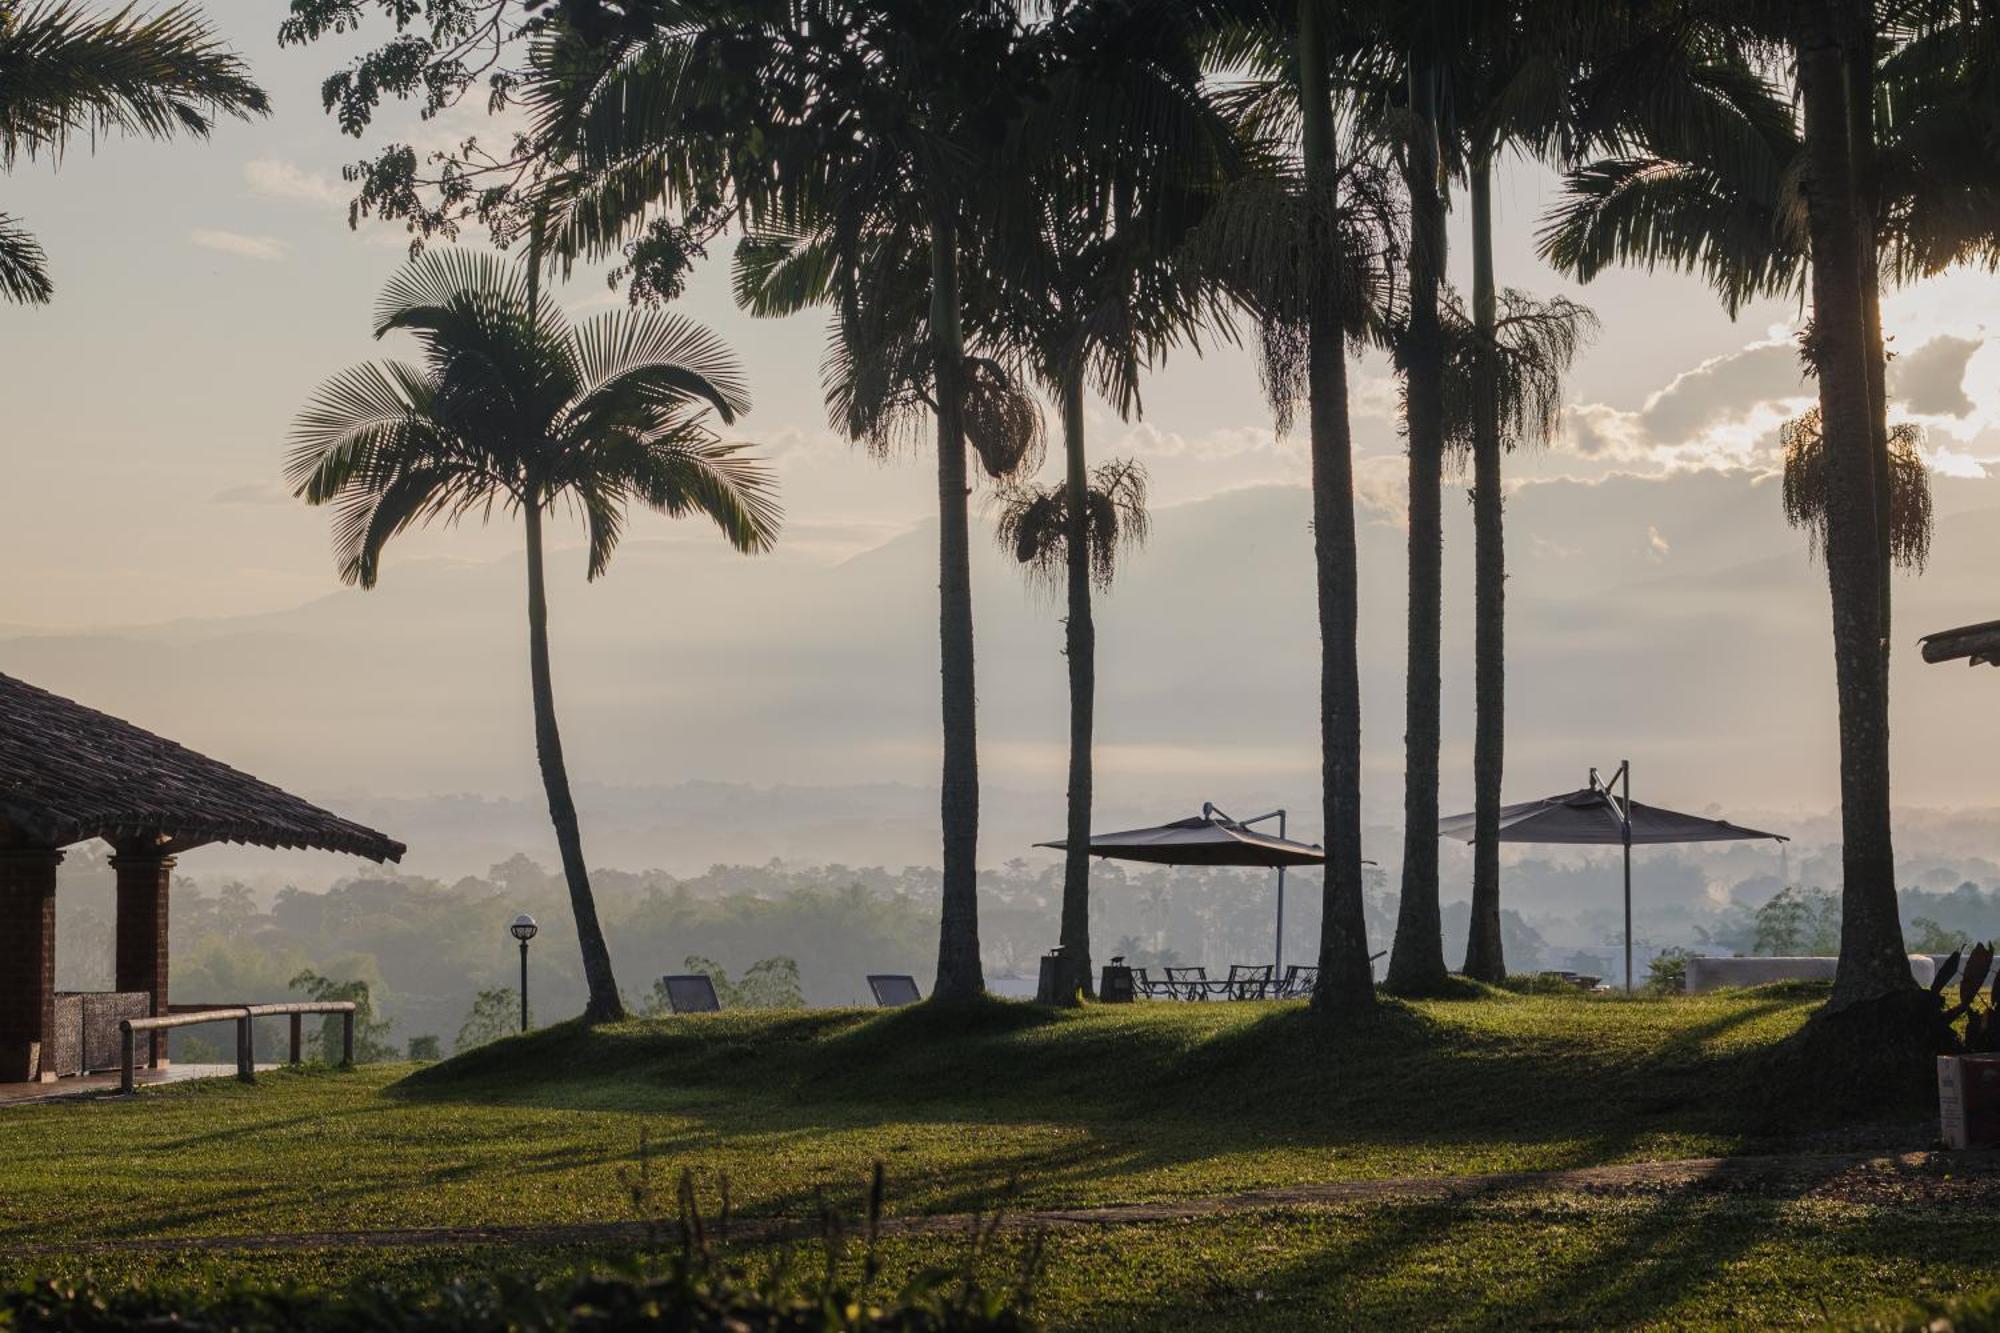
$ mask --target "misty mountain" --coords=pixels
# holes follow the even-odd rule
[[[896,865],[934,862],[936,737],[935,527],[921,526],[845,560],[810,549],[745,559],[690,523],[627,542],[607,578],[587,585],[575,547],[558,550],[552,581],[556,688],[593,859],[693,873],[713,862],[798,861]],[[1515,488],[1509,503],[1509,799],[1579,787],[1589,767],[1632,758],[1638,798],[1772,826],[1834,805],[1833,704],[1825,586],[1767,479],[1705,470],[1663,478],[1535,481]],[[546,845],[529,728],[520,562],[394,561],[376,591],[341,590],[277,614],[0,639],[0,669],[131,719],[384,827],[412,844],[412,866],[451,875]],[[1188,813],[1208,798],[1241,815],[1286,804],[1306,837],[1317,836],[1316,648],[1308,494],[1299,488],[1260,486],[1165,509],[1100,610],[1100,824],[1111,826]],[[1925,578],[1899,582],[1895,715],[1900,799],[1911,805],[1955,806],[1996,739],[2000,676],[1923,667],[1911,646],[1920,632],[2000,613],[1986,589],[2000,546],[1985,483],[1940,478],[1936,556]],[[1047,593],[1026,588],[1003,551],[975,543],[983,767],[988,797],[983,859],[997,865],[1061,829],[1065,726],[1060,611]],[[1368,856],[1393,863],[1400,798],[1405,534],[1395,513],[1365,506],[1360,527]],[[1469,509],[1455,488],[1447,497],[1446,808],[1463,808],[1471,792]]]

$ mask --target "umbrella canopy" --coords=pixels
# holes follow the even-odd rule
[[[1498,839],[1503,842],[1585,845],[1620,845],[1627,841],[1625,825],[1613,796],[1601,787],[1589,787],[1569,793],[1501,808]],[[1630,814],[1630,844],[1641,845],[1763,839],[1785,841],[1784,836],[1632,801],[1623,803]],[[1440,820],[1438,835],[1470,842],[1474,840],[1474,815],[1469,813]]]
[[[1626,990],[1633,990],[1631,848],[1634,844],[1661,844],[1743,840],[1788,841],[1784,836],[1742,827],[1730,823],[1637,803],[1630,798],[1630,762],[1624,761],[1607,782],[1592,768],[1588,787],[1538,801],[1503,807],[1499,812],[1499,842],[1624,846],[1624,953]],[[1467,814],[1439,820],[1439,836],[1475,841],[1475,815]]]
[[[1090,855],[1105,858],[1178,865],[1280,868],[1290,866],[1324,864],[1325,854],[1321,847],[1253,831],[1242,824],[1217,815],[1202,815],[1148,828],[1093,835],[1087,848]],[[1051,841],[1035,845],[1066,851],[1067,841]]]

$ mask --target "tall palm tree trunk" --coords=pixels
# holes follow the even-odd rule
[[[1339,244],[1330,214],[1336,182],[1331,95],[1319,0],[1300,0],[1298,34],[1306,187],[1310,201],[1309,236],[1308,388],[1317,587],[1321,645],[1321,725],[1324,828],[1328,853],[1324,873],[1322,930],[1313,1010],[1327,1016],[1371,1011],[1376,999],[1366,941],[1360,845],[1360,720],[1357,639],[1357,568],[1350,427],[1343,329],[1331,279],[1333,248]]]
[[[588,994],[586,1022],[613,1022],[625,1016],[603,931],[600,926],[582,848],[580,826],[570,786],[555,710],[548,639],[548,616],[544,574],[541,495],[532,491],[524,503],[531,682],[538,760],[576,924]]]
[[[955,214],[949,206],[937,207],[931,225],[932,271],[931,316],[937,401],[937,440],[940,534],[940,629],[943,751],[941,805],[943,874],[940,943],[933,999],[964,1002],[984,991],[979,942],[976,867],[979,810],[973,622],[971,601],[967,461],[962,418],[963,335],[960,320]]]
[[[1093,795],[1093,752],[1095,665],[1095,633],[1091,593],[1087,469],[1082,368],[1080,357],[1061,388],[1065,454],[1067,619],[1065,632],[1070,714],[1066,841],[1060,939],[1070,979],[1062,1000],[1067,1003],[1078,993],[1093,994],[1089,920],[1089,845]]]
[[[1878,576],[1883,668],[1887,673],[1891,646],[1891,600],[1893,580],[1893,492],[1889,457],[1886,387],[1886,350],[1881,320],[1879,260],[1879,199],[1875,162],[1876,25],[1872,5],[1849,5],[1847,14],[1851,29],[1846,38],[1849,140],[1854,176],[1855,206],[1862,233],[1863,354],[1866,363],[1870,413],[1870,459],[1874,486],[1879,567]]]
[[[1411,205],[1410,310],[1404,359],[1409,480],[1409,566],[1403,855],[1400,906],[1386,984],[1396,992],[1419,993],[1440,988],[1448,978],[1441,937],[1437,830],[1441,719],[1443,360],[1439,314],[1439,289],[1446,242],[1431,72],[1414,61],[1409,78],[1413,133],[1408,157],[1407,186]]]
[[[1502,457],[1493,353],[1497,324],[1491,204],[1491,153],[1481,145],[1470,163],[1475,358],[1473,414],[1475,606],[1474,872],[1465,975],[1494,983],[1506,977],[1501,935],[1498,842],[1504,752],[1504,551]]]
[[[1842,0],[1807,0],[1799,6],[1797,65],[1804,120],[1814,346],[1828,473],[1826,544],[1839,709],[1842,809],[1843,913],[1840,956],[1830,1011],[1913,989],[1897,909],[1890,816],[1890,771],[1880,595],[1880,548],[1871,443],[1873,414],[1866,361],[1865,220],[1861,215],[1850,148],[1851,116],[1841,42]]]

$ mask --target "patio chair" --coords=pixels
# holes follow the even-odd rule
[[[1310,994],[1316,982],[1317,966],[1288,965],[1284,976],[1277,989],[1278,998],[1289,999],[1306,997]]]
[[[923,998],[913,976],[902,974],[868,974],[867,981],[878,1007],[888,1008],[905,1006],[919,1002]]]
[[[1238,1000],[1263,999],[1272,989],[1274,965],[1231,965],[1224,992],[1227,998]]]
[[[718,1012],[722,1009],[712,978],[703,974],[687,975],[667,975],[662,978],[662,985],[665,990],[671,1012],[676,1014]]]
[[[1208,998],[1210,984],[1206,974],[1205,966],[1177,967],[1165,967],[1167,995],[1171,998],[1194,1000],[1204,1000]]]
[[[1164,982],[1152,977],[1146,967],[1134,966],[1131,969],[1135,997],[1152,998],[1161,998],[1165,996]]]

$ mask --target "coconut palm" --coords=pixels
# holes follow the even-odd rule
[[[1394,343],[1402,375],[1408,470],[1408,596],[1403,854],[1398,914],[1387,980],[1390,989],[1406,995],[1436,991],[1446,984],[1439,891],[1438,839],[1442,666],[1442,491],[1446,446],[1446,344],[1443,321],[1443,282],[1447,244],[1444,167],[1439,129],[1440,67],[1423,47],[1412,51],[1406,78],[1407,144],[1402,155],[1403,181],[1410,208],[1407,310]]]
[[[1088,855],[1095,686],[1095,626],[1090,614],[1091,592],[1109,590],[1123,554],[1143,544],[1150,531],[1144,467],[1135,460],[1112,459],[1079,476],[1084,466],[1080,392],[1064,402],[1065,480],[1048,486],[1020,485],[1005,493],[995,537],[1018,561],[1032,581],[1066,597],[1065,649],[1070,685],[1070,739],[1066,865],[1059,927],[1066,972],[1047,1001],[1066,1004],[1092,992]],[[1080,872],[1069,863],[1083,860]]]
[[[967,502],[969,446],[996,477],[1013,469],[1035,437],[1006,349],[1019,344],[978,325],[978,287],[991,287],[1009,257],[993,239],[1014,199],[1040,198],[1027,182],[1053,176],[1052,163],[1141,163],[1186,145],[1161,139],[1148,89],[1158,87],[1159,33],[1146,32],[1147,14],[1178,30],[1177,5],[1103,3],[1064,5],[1037,24],[1006,0],[785,0],[673,11],[555,62],[537,95],[539,131],[559,164],[553,241],[561,254],[602,254],[642,233],[639,253],[681,261],[688,220],[728,212],[750,232],[739,258],[740,294],[750,308],[775,314],[824,303],[835,315],[826,378],[835,419],[875,448],[906,442],[920,421],[933,428],[939,480],[941,657],[943,694],[943,905],[936,1000],[964,999],[981,991],[975,870],[979,807]],[[1146,60],[1117,62],[1090,39],[1129,53],[1148,35],[1155,44]],[[1079,77],[1074,56],[1094,53],[1098,78]]]
[[[1041,87],[1041,47],[1012,4],[1002,0],[780,0],[663,13],[657,26],[631,25],[591,62],[556,67],[541,94],[540,129],[564,170],[552,238],[563,253],[599,253],[623,243],[657,208],[696,210],[725,200],[755,236],[793,245],[816,266],[783,295],[834,303],[843,334],[874,320],[884,336],[841,354],[869,374],[852,381],[873,424],[902,428],[917,408],[934,424],[939,512],[943,874],[939,961],[933,999],[951,1003],[982,993],[976,876],[979,800],[967,468],[970,400],[983,388],[966,348],[964,287],[984,220],[976,201],[989,193]],[[920,282],[921,313],[907,309],[899,286],[895,310],[882,312],[854,278],[877,264]]]
[[[148,15],[129,8],[93,16],[62,0],[0,0],[0,173],[10,172],[19,161],[58,160],[74,139],[121,133],[165,140],[179,133],[205,139],[220,113],[246,119],[269,112],[269,102],[240,59],[226,48],[198,7],[178,4]],[[47,303],[54,292],[42,247],[18,219],[0,211],[0,296],[18,303]]]
[[[1060,934],[1066,971],[1054,999],[1091,991],[1089,898],[1096,638],[1091,592],[1108,588],[1120,549],[1144,539],[1145,474],[1137,463],[1114,461],[1092,469],[1085,439],[1085,399],[1095,389],[1125,418],[1140,410],[1140,378],[1175,346],[1193,344],[1204,329],[1228,330],[1230,311],[1219,276],[1206,270],[1187,240],[1239,164],[1236,136],[1203,89],[1195,35],[1172,7],[1078,6],[1060,18],[1049,80],[1057,100],[1072,106],[1150,107],[1107,157],[1091,158],[1087,142],[1067,140],[1032,160],[1033,186],[1002,207],[991,255],[995,271],[970,302],[970,317],[980,336],[1006,348],[1057,406],[1063,442],[1064,480],[1053,488],[1015,486],[1007,497],[997,535],[1036,579],[1063,593],[1070,722],[1065,861]]]
[[[423,347],[423,363],[379,362],[357,366],[326,382],[296,420],[286,474],[295,494],[311,505],[333,505],[335,554],[342,581],[373,588],[388,541],[412,527],[518,513],[525,532],[529,647],[537,753],[581,943],[591,1022],[618,1019],[624,1012],[593,898],[555,710],[544,577],[544,522],[561,507],[577,513],[586,527],[589,579],[605,573],[634,504],[671,516],[704,515],[742,552],[761,552],[773,545],[780,521],[772,477],[742,446],[717,439],[709,418],[729,424],[749,408],[738,365],[728,348],[704,328],[662,311],[615,311],[575,325],[537,291],[534,256],[526,273],[497,257],[444,249],[427,254],[391,278],[376,308],[375,335],[407,330]]]
[[[1990,78],[1993,24],[1942,6],[1905,5],[1892,32],[1873,7],[1842,0],[1789,5],[1695,6],[1690,21],[1652,35],[1656,47],[1684,43],[1701,86],[1720,93],[1702,114],[1665,114],[1627,125],[1619,152],[1572,175],[1566,205],[1549,220],[1543,251],[1582,278],[1610,263],[1663,263],[1703,271],[1733,310],[1748,295],[1797,293],[1811,302],[1806,357],[1820,384],[1809,473],[1790,477],[1794,515],[1809,519],[1826,562],[1833,611],[1842,770],[1843,936],[1833,1009],[1910,991],[1895,895],[1887,725],[1889,572],[1910,547],[1912,492],[1898,481],[1899,434],[1887,422],[1879,279],[1934,272],[1964,258],[1993,262],[1997,229],[1992,127],[2000,123]],[[1750,55],[1772,53],[1789,65],[1796,102],[1768,82]],[[1691,100],[1661,97],[1659,106],[1700,107]]]
[[[1333,71],[1357,39],[1348,7],[1321,0],[1243,0],[1214,6],[1234,20],[1220,30],[1210,58],[1236,85],[1227,97],[1245,136],[1268,161],[1233,188],[1204,229],[1202,252],[1228,279],[1260,327],[1262,375],[1281,431],[1289,430],[1297,405],[1306,407],[1311,458],[1316,590],[1320,637],[1320,728],[1323,818],[1328,856],[1323,884],[1322,931],[1312,1009],[1326,1017],[1370,1012],[1376,1000],[1366,935],[1361,849],[1358,603],[1352,450],[1346,357],[1350,338],[1380,327],[1387,256],[1381,144],[1371,128],[1336,106]]]

